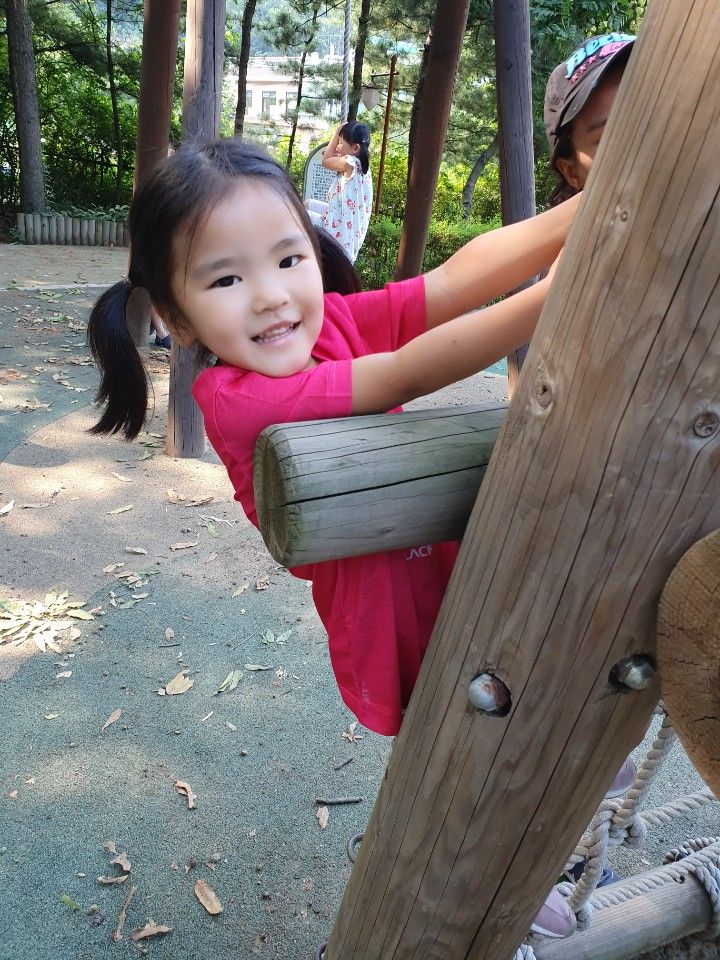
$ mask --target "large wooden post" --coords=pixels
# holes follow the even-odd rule
[[[396,281],[420,274],[426,244],[433,202],[446,134],[463,37],[467,21],[470,0],[444,0],[437,4],[422,104],[418,121],[416,140],[418,148],[414,153],[407,194],[406,207],[395,275]]]
[[[188,0],[186,19],[186,43],[184,79],[183,139],[210,141],[218,137],[221,109],[226,0]],[[166,452],[175,457],[202,457],[205,447],[203,420],[191,393],[192,384],[197,373],[195,348],[183,348],[173,341],[171,352],[170,384]]]
[[[494,0],[494,17],[496,73],[502,223],[509,224],[532,217],[536,212],[535,201],[529,0]],[[526,345],[508,356],[508,387],[510,397],[514,390],[522,363],[527,351]]]
[[[720,170],[720,8],[714,0],[654,0],[627,70],[583,200],[471,519],[443,608],[326,950],[327,960],[456,960],[509,960],[624,757],[641,737],[659,692],[656,677],[643,689],[623,689],[612,667],[631,654],[652,656],[658,596],[678,557],[697,539],[720,526],[720,432],[716,426],[720,409]],[[485,670],[494,673],[508,687],[512,706],[505,717],[481,714],[467,700],[470,680]]]
[[[168,154],[178,43],[180,11],[180,0],[144,0],[141,74],[135,158],[134,189],[138,189]],[[132,292],[126,311],[128,326],[138,349],[147,348],[147,337],[150,329],[151,307],[147,292],[141,287]]]

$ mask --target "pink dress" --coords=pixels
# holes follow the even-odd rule
[[[359,158],[348,154],[344,159],[351,168],[351,175],[338,174],[336,181],[329,189],[327,197],[328,207],[322,218],[322,226],[343,246],[351,261],[354,262],[367,232],[372,206],[373,191],[370,170],[364,175]]]
[[[458,544],[454,542],[301,566],[289,572],[312,581],[313,599],[328,634],[330,658],[342,699],[364,725],[380,734],[396,735],[413,688],[457,554]],[[394,349],[425,331],[424,279],[420,277],[389,285],[383,290],[346,296],[326,294],[324,326],[312,353],[319,365],[288,378],[274,378],[228,366],[217,366],[201,372],[192,390],[204,417],[207,436],[226,467],[237,498],[252,523],[258,526],[252,484],[253,451],[258,435],[271,424],[351,415],[351,366],[353,358]]]

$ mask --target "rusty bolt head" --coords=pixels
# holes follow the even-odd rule
[[[468,697],[472,705],[477,709],[488,714],[498,716],[504,716],[509,712],[511,705],[511,697],[508,688],[498,677],[488,673],[484,673],[472,680],[468,689]]]

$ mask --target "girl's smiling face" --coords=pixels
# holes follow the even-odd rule
[[[311,353],[323,324],[323,288],[321,271],[310,238],[292,209],[270,185],[247,179],[221,200],[190,236],[185,232],[176,239],[173,252],[174,270],[172,289],[177,311],[163,311],[163,318],[183,347],[198,341],[225,363],[273,377],[289,376],[315,365]]]

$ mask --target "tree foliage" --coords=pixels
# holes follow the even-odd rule
[[[48,201],[58,209],[72,205],[106,206],[129,200],[132,184],[141,52],[142,0],[111,0],[111,44],[107,47],[107,0],[30,0]],[[438,224],[463,221],[462,191],[480,157],[480,172],[473,190],[471,221],[489,221],[499,212],[498,175],[492,147],[497,132],[492,0],[472,0],[433,215]],[[399,221],[404,212],[408,139],[422,53],[438,0],[371,0],[365,3],[368,33],[363,62],[363,79],[385,90],[390,55],[397,54],[398,72],[392,106],[382,204],[382,214]],[[531,0],[535,134],[538,198],[541,203],[550,183],[545,169],[547,150],[542,122],[542,98],[550,70],[585,36],[611,30],[636,31],[647,0]],[[298,80],[302,56],[315,48],[322,54],[342,48],[343,0],[258,0],[252,24],[252,54],[291,55]],[[5,4],[0,0],[0,203],[12,208],[18,204],[18,148],[9,78]],[[227,0],[226,65],[236,70],[225,88],[225,133],[233,131],[238,86],[236,64],[239,56],[244,0]],[[340,99],[341,65],[306,68],[305,81],[312,80],[312,100],[305,84],[301,112],[321,114]],[[281,132],[267,124],[251,133],[260,133],[281,162],[290,158],[293,172],[300,170],[303,158]],[[370,112],[359,106],[359,118],[372,129],[371,159],[376,178],[385,105],[384,93],[379,106]],[[181,43],[172,136],[177,142],[181,104]],[[109,69],[110,60],[117,97],[114,118]],[[354,0],[355,32],[362,4]]]

